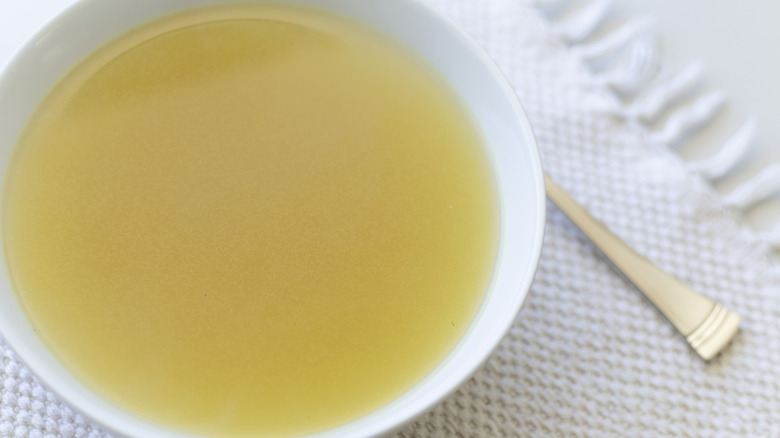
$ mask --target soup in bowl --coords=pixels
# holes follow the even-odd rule
[[[256,2],[161,0],[102,2],[80,1],[60,15],[19,51],[0,77],[0,103],[11,116],[0,121],[0,156],[3,174],[3,270],[0,282],[0,330],[22,359],[56,393],[110,430],[129,436],[368,436],[389,432],[440,400],[478,368],[515,319],[533,278],[541,247],[545,208],[541,167],[531,128],[510,87],[489,59],[457,28],[417,1],[371,2],[357,0]]]

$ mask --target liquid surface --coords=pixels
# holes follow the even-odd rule
[[[299,435],[338,426],[381,407],[414,386],[441,362],[464,334],[478,310],[493,274],[499,230],[497,193],[489,162],[470,120],[446,86],[420,62],[388,42],[340,19],[303,10],[245,6],[204,10],[162,20],[135,31],[106,46],[77,67],[54,89],[31,121],[16,152],[6,184],[4,207],[5,248],[18,293],[37,331],[75,375],[113,402],[152,420],[182,430],[213,436]]]

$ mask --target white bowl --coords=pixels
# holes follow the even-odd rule
[[[276,0],[271,2],[309,6],[352,18],[388,35],[426,60],[451,86],[471,112],[482,131],[492,158],[500,193],[501,217],[500,251],[491,288],[477,317],[460,343],[434,371],[410,391],[379,410],[347,425],[316,435],[320,437],[364,437],[389,433],[428,409],[460,385],[479,368],[515,320],[530,287],[541,251],[545,217],[545,197],[542,168],[531,127],[512,89],[492,62],[467,35],[450,22],[417,0],[372,1],[364,0]],[[228,0],[82,0],[62,12],[21,48],[0,74],[0,169],[5,173],[12,151],[28,118],[53,85],[81,59],[106,42],[132,28],[156,18],[185,9],[235,1]],[[100,398],[76,379],[57,361],[32,329],[12,288],[8,272],[4,268],[0,273],[0,331],[18,355],[46,385],[73,406],[114,433],[135,437],[185,437],[192,436],[151,423]]]

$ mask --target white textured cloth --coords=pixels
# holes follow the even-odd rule
[[[727,208],[703,180],[662,144],[647,142],[653,137],[646,126],[620,116],[621,104],[602,78],[583,65],[561,33],[528,4],[520,0],[428,0],[435,7],[454,19],[487,50],[514,86],[532,122],[547,171],[586,208],[641,253],[688,284],[743,316],[742,330],[730,349],[710,363],[702,362],[657,311],[606,265],[565,217],[551,205],[540,267],[525,305],[510,332],[484,366],[467,384],[418,420],[399,431],[397,437],[761,437],[780,436],[780,277],[772,249],[741,226],[738,212]],[[44,389],[0,339],[0,437],[102,437],[107,435]]]

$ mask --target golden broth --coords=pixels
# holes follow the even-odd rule
[[[494,177],[477,131],[451,91],[419,61],[390,42],[347,21],[313,11],[266,6],[235,6],[204,9],[164,19],[126,34],[89,57],[59,83],[33,116],[18,146],[6,181],[3,230],[9,267],[20,298],[37,332],[72,372],[106,398],[146,418],[182,430],[214,436],[297,435],[332,428],[378,409],[414,386],[443,360],[471,325],[491,280],[498,246],[499,209]]]

